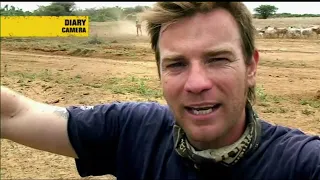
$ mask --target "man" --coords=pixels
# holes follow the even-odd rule
[[[142,34],[141,23],[137,18],[136,23],[137,36],[139,36],[139,31],[141,36],[142,36]]]
[[[158,2],[151,10],[143,15],[148,24],[152,47],[154,50],[164,96],[168,106],[151,103],[119,102],[98,105],[86,108],[73,106],[66,108],[49,106],[34,101],[3,87],[1,91],[1,137],[42,150],[75,158],[78,171],[81,176],[112,174],[119,179],[262,179],[274,180],[292,179],[309,179],[315,180],[320,178],[320,138],[316,136],[308,136],[298,130],[272,125],[258,118],[251,106],[254,101],[254,88],[259,54],[254,45],[254,28],[249,10],[241,2]]]

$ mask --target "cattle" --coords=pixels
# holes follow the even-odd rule
[[[258,37],[263,38],[264,37],[264,33],[263,32],[259,32],[258,35]]]
[[[311,37],[313,33],[312,28],[304,28],[302,29],[301,30],[301,37],[305,37],[306,35],[307,38]]]
[[[287,33],[289,37],[294,37],[301,36],[301,29],[299,29],[295,27],[288,27],[287,30],[288,30]]]
[[[266,27],[265,28],[265,32],[264,33],[265,37],[275,37],[273,36],[278,35],[276,33],[276,29],[273,27],[268,26]]]
[[[278,38],[282,38],[286,37],[291,38],[298,38],[296,37],[305,38],[309,38],[313,36],[313,34],[316,34],[317,39],[319,38],[320,30],[320,26],[318,25],[314,25],[310,27],[305,26],[295,27],[291,26],[286,28],[287,27],[277,27],[267,26],[263,28],[255,28],[255,33],[256,37],[267,38],[274,38],[274,37]]]
[[[257,34],[261,32],[264,33],[265,30],[261,28],[256,28],[256,32]]]
[[[258,37],[263,38],[263,37],[265,30],[261,28],[256,28],[256,29],[255,33]]]
[[[320,26],[316,27],[313,27],[311,28],[314,33],[316,34],[316,38],[318,39],[320,32]]]
[[[282,38],[286,36],[288,32],[288,29],[286,28],[279,28],[275,27],[274,30],[275,28],[277,37],[280,37],[280,34]]]

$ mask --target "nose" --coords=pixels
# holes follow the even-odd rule
[[[190,64],[189,69],[190,67],[187,79],[185,83],[185,87],[184,87],[186,91],[191,93],[198,94],[203,92],[212,88],[212,83],[204,66],[202,64],[198,63],[192,63],[194,64]]]

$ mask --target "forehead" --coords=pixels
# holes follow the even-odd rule
[[[209,49],[215,50],[216,49],[231,49],[240,48],[240,44],[241,40],[238,27],[236,21],[230,13],[223,9],[217,9],[206,14],[202,13],[199,13],[191,17],[184,18],[177,21],[169,25],[162,27],[159,39],[159,44],[160,56],[162,57],[167,54],[181,54],[185,55],[190,54],[194,55]]]

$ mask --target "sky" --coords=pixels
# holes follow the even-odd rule
[[[244,2],[252,13],[254,13],[253,9],[257,7],[262,4],[269,4],[278,7],[278,13],[304,14],[308,13],[309,14],[320,14],[320,2]],[[133,7],[138,5],[147,6],[151,6],[156,2],[75,2],[77,7],[77,8],[81,9],[90,8],[112,7],[116,6],[125,7]],[[25,11],[32,11],[38,8],[38,5],[48,5],[51,3],[49,2],[1,2],[1,7],[2,7],[7,4],[10,5],[23,9]]]

